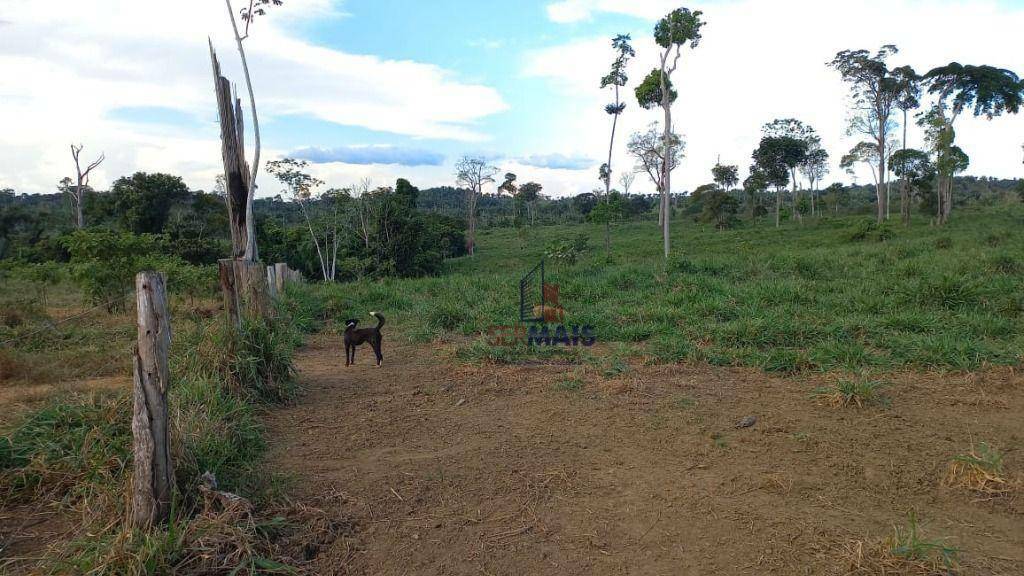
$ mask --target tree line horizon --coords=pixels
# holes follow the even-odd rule
[[[892,184],[896,182],[902,223],[909,224],[912,199],[934,197],[927,202],[937,226],[947,223],[953,210],[953,178],[967,169],[971,158],[956,142],[956,121],[964,112],[989,119],[1018,112],[1024,95],[1024,84],[1014,72],[989,65],[964,65],[954,62],[919,73],[909,65],[890,67],[888,62],[899,50],[889,43],[874,52],[863,49],[842,50],[824,65],[835,70],[848,88],[847,135],[864,138],[841,156],[839,167],[854,177],[857,166],[868,166],[874,183],[876,223],[890,219]],[[599,184],[591,193],[597,200],[587,214],[589,220],[604,224],[606,250],[610,251],[611,223],[624,217],[630,188],[636,175],[644,175],[654,184],[664,257],[670,256],[670,226],[678,193],[672,192],[672,172],[682,163],[687,143],[673,124],[672,113],[679,94],[671,78],[682,62],[685,48],[698,49],[705,24],[702,11],[683,8],[674,9],[655,24],[653,32],[659,62],[634,89],[634,102],[645,110],[658,110],[663,118],[630,135],[625,147],[636,164],[617,175],[622,191],[612,188],[617,125],[628,104],[621,91],[627,85],[629,61],[637,55],[628,34],[618,34],[610,40],[615,55],[608,72],[599,79],[599,88],[610,90],[614,99],[603,110],[612,117],[607,160],[598,169]],[[745,195],[750,219],[767,210],[762,201],[773,191],[775,225],[780,227],[786,201],[795,220],[819,213],[820,185],[829,173],[829,154],[812,124],[796,118],[780,118],[764,124],[758,146],[752,152],[747,177],[740,183],[740,165],[718,163],[710,168],[711,181],[681,195],[701,202],[703,218],[723,228],[739,209],[738,192]],[[283,0],[259,0],[241,11],[245,33],[240,32],[228,3],[251,106],[255,143],[254,162],[249,166],[240,150],[241,177],[234,176],[228,162],[234,158],[225,144],[225,177],[220,179],[231,220],[243,222],[242,243],[234,238],[236,257],[257,259],[253,206],[260,147],[255,101],[243,46],[252,20]],[[533,223],[543,185],[537,182],[518,183],[517,175],[508,171],[499,185],[495,177],[501,171],[484,157],[466,154],[455,163],[454,181],[465,193],[465,252],[471,256],[475,253],[479,201],[487,184],[496,183],[496,195],[512,197],[513,222],[524,209]],[[334,210],[363,210],[364,202],[351,200],[358,187],[319,189],[324,183],[307,173],[307,161],[284,158],[267,163],[267,170],[301,209],[325,279],[334,277],[324,252],[337,251],[338,239],[317,231],[307,209],[309,202],[335,198]],[[89,175],[106,158],[103,154],[83,167],[81,144],[71,146],[77,179],[64,178],[57,187],[73,203],[76,229],[84,229]],[[922,133],[922,149],[907,146],[911,114]],[[234,119],[226,121],[222,107],[222,139],[236,128]],[[241,99],[233,111],[227,104],[227,114],[236,113],[241,131]],[[842,186],[837,183],[825,189],[836,195]],[[362,183],[362,193],[371,192],[369,183]],[[801,188],[800,175],[808,185]],[[211,56],[218,71],[211,44]]]

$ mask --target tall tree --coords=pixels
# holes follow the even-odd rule
[[[789,118],[785,119],[777,119],[764,125],[762,132],[764,136],[771,138],[787,138],[801,143],[802,153],[795,147],[787,148],[784,160],[790,173],[790,180],[792,184],[792,198],[794,214],[798,221],[802,221],[802,216],[797,207],[799,199],[798,181],[796,176],[798,168],[806,162],[807,156],[811,149],[820,147],[820,138],[812,127],[796,119]]]
[[[877,162],[876,176],[877,221],[882,222],[888,212],[886,186],[886,162],[888,158],[887,149],[894,124],[890,118],[900,96],[899,82],[888,69],[886,59],[899,51],[894,45],[884,45],[873,55],[865,50],[847,50],[839,52],[829,64],[841,74],[843,80],[849,84],[852,107],[848,133],[858,133],[871,138],[876,150],[874,156]]]
[[[120,217],[122,225],[127,229],[137,234],[158,234],[163,232],[173,206],[177,203],[188,198],[189,194],[188,187],[180,177],[167,174],[138,172],[130,177],[123,177],[114,182],[110,191],[113,198],[115,211]]]
[[[482,193],[482,189],[485,184],[494,182],[494,176],[499,171],[496,167],[489,165],[483,157],[467,156],[462,157],[455,165],[456,184],[466,187],[467,191],[467,217],[468,227],[466,237],[467,252],[471,256],[475,256],[475,246],[477,215],[477,201]]]
[[[285,192],[299,205],[315,248],[319,262],[323,280],[326,282],[334,279],[338,239],[336,227],[334,231],[334,249],[330,247],[327,231],[322,245],[320,235],[314,225],[311,204],[319,199],[317,189],[325,183],[305,172],[308,165],[307,161],[288,158],[267,163],[267,171],[274,176],[286,188]]]
[[[663,200],[666,184],[663,179],[666,173],[677,167],[681,161],[685,145],[678,135],[673,135],[666,148],[658,124],[655,122],[650,125],[646,131],[633,133],[627,144],[627,150],[636,160],[636,170],[645,172],[650,178],[660,196]],[[664,233],[663,219],[665,215],[663,202],[659,210],[659,222]]]
[[[504,180],[497,188],[497,190],[499,197],[504,193],[508,194],[511,201],[512,220],[514,224],[518,217],[516,213],[517,212],[515,199],[518,189],[517,185],[515,183],[517,179],[517,175],[513,173],[509,172],[504,175]]]
[[[627,104],[620,99],[620,89],[625,86],[628,80],[626,73],[626,67],[629,59],[635,56],[635,52],[630,43],[630,35],[616,35],[612,40],[612,46],[616,53],[616,57],[611,66],[609,73],[602,77],[600,84],[602,89],[612,87],[614,95],[614,101],[605,106],[605,112],[613,117],[609,146],[607,162],[599,168],[599,177],[605,187],[604,200],[607,204],[611,199],[612,159],[618,118],[624,110]],[[605,221],[605,240],[606,246],[610,246],[610,220]]]
[[[601,167],[600,176],[605,185],[605,195],[609,193],[612,174],[612,159],[618,118],[625,109],[626,103],[621,100],[620,89],[625,86],[628,81],[626,70],[629,59],[635,56],[635,52],[630,43],[630,34],[618,35],[612,39],[612,46],[616,53],[616,57],[608,74],[602,77],[600,85],[601,89],[612,87],[614,95],[614,101],[605,106],[605,112],[613,117],[607,162]]]
[[[529,213],[530,223],[533,226],[536,210],[536,204],[539,198],[540,193],[543,188],[541,184],[534,182],[528,182],[519,187],[518,197],[525,205]]]
[[[781,224],[782,193],[790,178],[791,166],[796,166],[807,154],[807,142],[790,136],[763,136],[757,149],[753,152],[752,157],[754,163],[751,169],[752,173],[756,171],[762,175],[766,184],[775,187],[776,193],[775,224],[778,228]]]
[[[847,171],[847,173],[852,173],[855,168],[857,163],[863,163],[869,168],[872,174],[873,180],[877,186],[879,180],[877,152],[877,148],[873,142],[862,141],[851,148],[849,152],[842,157],[840,163],[840,167]]]
[[[84,212],[84,203],[88,187],[90,173],[101,164],[105,159],[105,154],[101,153],[97,159],[89,163],[83,171],[80,155],[84,147],[83,145],[77,145],[71,144],[71,150],[75,165],[77,178],[77,184],[73,187],[65,185],[61,188],[72,200],[75,212],[76,224],[76,228],[81,229],[85,227]]]
[[[888,163],[896,176],[900,178],[901,212],[901,219],[904,225],[909,225],[911,214],[911,194],[912,188],[921,189],[929,182],[934,181],[935,168],[926,152],[906,147],[892,154]]]
[[[702,12],[698,10],[692,11],[686,8],[678,8],[667,15],[656,24],[654,32],[655,41],[662,50],[659,57],[660,67],[654,70],[636,90],[637,99],[641,106],[647,109],[660,105],[664,114],[664,122],[662,135],[662,148],[669,151],[678,138],[675,134],[672,122],[671,107],[677,95],[671,85],[671,76],[678,67],[682,48],[688,45],[692,48],[696,48],[701,38],[700,30],[704,23],[701,19]],[[663,173],[660,177],[661,187],[661,215],[664,257],[668,259],[670,248],[670,220],[671,170],[674,166],[672,162],[661,162],[661,169]]]
[[[733,188],[739,183],[738,172],[738,166],[734,165],[723,165],[717,163],[712,169],[713,181],[720,186],[723,190],[727,191]]]
[[[620,175],[619,182],[622,189],[622,193],[627,196],[628,196],[633,183],[635,179],[635,173],[632,171],[625,171]]]
[[[922,119],[929,141],[936,156],[936,165],[938,169],[937,194],[939,200],[938,224],[947,222],[951,210],[953,175],[966,156],[961,150],[959,154],[953,154],[955,138],[954,122],[965,109],[970,109],[975,117],[984,116],[990,120],[1005,113],[1017,114],[1024,99],[1024,84],[1016,74],[1011,71],[986,65],[964,65],[954,62],[930,71],[922,77],[929,90],[936,98],[935,105]]]
[[[767,190],[769,184],[767,176],[756,166],[752,166],[749,176],[743,182],[743,188],[747,198],[747,203],[750,219],[754,220],[757,214],[756,210],[758,198],[761,195]]]
[[[908,149],[908,116],[910,111],[916,109],[920,106],[921,87],[921,79],[911,66],[902,66],[892,70],[891,74],[896,85],[897,98],[895,105],[903,114],[903,135],[901,149],[905,154]],[[908,180],[911,174],[905,166],[900,170],[904,176],[896,175],[901,178],[901,219],[905,225],[909,224],[910,217],[909,194],[910,184]],[[901,161],[907,161],[910,157],[904,154],[897,158]],[[895,153],[890,159],[890,166],[896,174],[895,168],[892,163],[892,158],[896,158]]]
[[[818,193],[817,186],[820,181],[828,174],[829,170],[828,164],[829,156],[828,152],[820,145],[820,141],[815,141],[799,166],[800,171],[808,181],[810,190],[811,204],[811,211],[812,217],[816,212],[816,201]]]

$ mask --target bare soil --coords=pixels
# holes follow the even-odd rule
[[[312,572],[323,574],[880,574],[886,539],[914,513],[923,537],[957,547],[963,574],[1024,575],[1024,505],[1019,492],[992,500],[942,483],[950,461],[982,440],[1003,450],[1007,474],[1019,480],[1024,464],[1024,376],[1008,370],[965,374],[890,374],[889,407],[834,408],[811,395],[816,387],[832,383],[832,376],[775,378],[755,370],[692,366],[634,366],[626,373],[606,379],[597,368],[564,365],[462,366],[452,363],[442,347],[396,343],[393,329],[385,341],[385,365],[373,368],[369,349],[359,349],[357,366],[346,368],[339,338],[321,335],[297,358],[306,393],[295,405],[269,413],[270,467],[293,478],[292,494],[319,503],[338,524],[352,527],[328,544],[310,549]],[[578,391],[557,384],[572,376],[585,382]],[[751,428],[734,427],[746,415],[758,418]],[[907,568],[886,573],[920,573]]]

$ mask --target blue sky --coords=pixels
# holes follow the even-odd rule
[[[264,161],[290,155],[309,158],[312,171],[330,186],[386,185],[403,176],[422,186],[453,184],[452,165],[462,154],[482,154],[500,169],[543,184],[548,195],[576,194],[598,187],[597,169],[607,153],[610,123],[602,108],[611,96],[597,87],[611,60],[610,37],[620,33],[632,33],[638,56],[632,63],[612,166],[620,173],[634,167],[624,148],[627,137],[661,117],[634,105],[631,86],[653,67],[658,51],[649,37],[655,20],[679,4],[674,0],[533,0],[529,1],[411,0],[287,0],[258,21],[246,43],[260,112]],[[184,0],[158,14],[153,3],[114,0],[33,2],[0,0],[0,134],[0,186],[27,192],[52,192],[60,179],[72,173],[68,144],[84,143],[87,155],[105,153],[107,160],[95,174],[92,185],[102,189],[118,177],[139,170],[178,173],[195,189],[210,189],[219,170],[218,132],[210,83],[207,38],[211,39],[230,78],[242,81],[225,8],[220,1]],[[744,173],[763,124],[777,118],[797,117],[817,128],[834,162],[829,180],[851,181],[838,167],[838,158],[861,138],[846,134],[846,92],[836,73],[823,65],[837,50],[895,43],[901,48],[892,65],[910,64],[921,71],[949,62],[988,63],[1024,72],[1024,54],[1007,48],[1024,26],[1023,2],[988,0],[866,0],[856,3],[827,0],[720,0],[685,3],[705,12],[704,39],[696,49],[686,51],[674,81],[681,91],[673,117],[687,144],[687,157],[672,181],[679,192],[707,182],[714,161],[737,164]],[[1014,116],[990,122],[966,118],[957,129],[961,145],[972,157],[971,174],[1011,177],[1020,175],[1024,119]],[[264,174],[259,181],[261,195],[277,194],[279,186]],[[651,192],[652,184],[638,174],[633,192]],[[861,184],[871,180],[865,169],[855,175]],[[920,133],[911,127],[911,146],[920,141]]]

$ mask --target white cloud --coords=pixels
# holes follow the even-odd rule
[[[681,95],[674,107],[674,125],[688,141],[687,158],[674,175],[673,189],[691,189],[710,180],[710,169],[720,156],[723,163],[737,164],[745,172],[763,124],[775,118],[796,117],[816,127],[833,159],[833,169],[826,181],[849,179],[838,167],[838,160],[859,138],[845,136],[847,92],[837,73],[824,65],[837,51],[849,48],[877,49],[881,44],[896,43],[902,51],[890,60],[893,65],[911,64],[921,72],[952,61],[996,65],[1024,73],[1024,56],[1006,49],[1006,43],[1024,24],[1024,12],[990,0],[925,1],[915,0],[867,0],[857,3],[826,2],[810,0],[693,2],[688,6],[704,11],[703,40],[695,50],[685,49],[674,81]],[[611,123],[602,108],[611,95],[598,89],[596,83],[614,57],[609,38],[595,36],[528,54],[522,74],[546,78],[566,102],[564,113],[551,117],[551,149],[598,157],[606,150]],[[657,0],[582,0],[549,4],[549,8],[569,3],[578,22],[598,10],[647,18],[650,23],[632,31],[638,56],[630,65],[631,82],[624,96],[629,105],[620,120],[614,167],[618,170],[633,164],[624,152],[627,135],[661,118],[660,112],[639,110],[631,93],[634,86],[656,63],[657,48],[650,39],[652,21],[679,4]],[[989,121],[966,117],[958,122],[958,142],[972,157],[969,174],[1003,177],[1019,177],[1024,117],[1011,115]],[[596,176],[581,173],[575,187],[582,192],[594,187]],[[909,145],[920,145],[920,132],[912,125]],[[654,188],[638,176],[635,188],[640,193]],[[867,183],[871,176],[865,171],[858,180]]]
[[[591,3],[587,0],[562,0],[549,4],[546,8],[549,19],[558,23],[573,23],[589,19],[592,9]]]
[[[137,170],[167,170],[182,173],[193,187],[209,187],[218,169],[219,157],[207,39],[212,37],[228,77],[240,85],[243,80],[224,3],[206,0],[187,0],[158,8],[153,3],[119,0],[27,2],[22,0],[0,0],[0,12],[4,20],[0,66],[0,182],[23,192],[51,192],[55,182],[71,171],[68,144],[82,141],[87,153],[105,151],[108,159],[92,180],[99,187],[109,184],[111,178]],[[346,53],[314,45],[293,35],[290,26],[303,20],[342,17],[332,0],[291,0],[255,22],[251,37],[246,42],[261,120],[287,114],[300,114],[331,122],[416,137],[482,142],[489,138],[475,126],[480,119],[508,108],[498,93],[489,87],[460,81],[452,73],[434,65]],[[191,113],[205,120],[206,129],[191,131],[111,120],[108,113],[121,107],[164,107]]]

